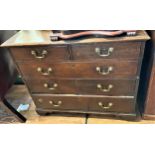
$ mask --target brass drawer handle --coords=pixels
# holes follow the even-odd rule
[[[38,51],[32,50],[31,53],[36,59],[44,59],[48,52],[47,51],[47,50]]]
[[[96,67],[96,71],[100,74],[102,75],[106,75],[110,74],[113,70],[113,68],[114,67],[110,66],[108,67],[104,69],[103,69],[100,67]]]
[[[100,91],[105,92],[110,92],[113,87],[112,83],[111,85],[110,83],[107,88],[102,88],[104,87],[100,84],[97,84],[97,87]]]
[[[115,50],[113,49],[115,48],[111,47],[107,49],[95,48],[95,52],[100,56],[103,57],[107,57],[111,55],[111,53]]]
[[[57,107],[61,106],[62,102],[62,101],[55,102],[53,101],[49,101],[49,105],[50,104],[55,107]]]
[[[42,69],[44,68],[38,67],[37,70],[39,72],[43,75],[45,76],[49,76],[52,72],[52,68],[48,68],[47,70]]]
[[[40,98],[39,97],[38,102],[42,103],[44,101],[42,100],[44,99]]]
[[[58,86],[58,84],[56,83],[53,84],[53,86],[50,86],[47,82],[46,84],[45,82],[44,87],[49,89],[50,90],[55,90]]]
[[[101,108],[105,110],[110,109],[113,105],[114,104],[110,102],[110,104],[109,102],[107,106],[104,105],[104,103],[100,102],[98,104]]]

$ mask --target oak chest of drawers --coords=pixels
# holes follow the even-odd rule
[[[93,114],[99,114],[134,117],[137,115],[137,92],[139,84],[139,78],[145,42],[149,38],[144,31],[138,31],[136,36],[126,36],[110,38],[92,38],[70,41],[60,41],[52,42],[50,39],[50,31],[21,31],[11,38],[2,45],[4,47],[8,47],[23,78],[35,103],[37,112],[41,115],[48,113],[57,112],[82,113]]]

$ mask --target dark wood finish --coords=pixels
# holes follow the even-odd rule
[[[26,118],[19,113],[11,104],[12,103],[9,103],[5,97],[9,89],[10,89],[14,82],[17,76],[17,71],[12,59],[8,50],[4,48],[0,48],[0,100],[3,102],[0,102],[1,106],[4,107],[5,111],[9,113],[9,114],[13,114],[14,117],[21,122],[25,122],[26,120]],[[0,43],[7,39],[15,33],[14,31],[0,31]]]
[[[136,84],[136,80],[128,80],[122,79],[124,80],[116,79],[112,79],[104,80],[97,79],[93,80],[77,80],[76,82],[79,94],[85,94],[100,95],[117,96],[134,96],[135,92],[134,94]],[[112,84],[112,88],[110,87]],[[101,87],[98,86],[102,85],[101,86]]]
[[[17,61],[24,61],[33,60],[33,62],[36,61],[36,63],[42,61],[49,61],[49,62],[69,60],[70,56],[69,52],[68,51],[67,46],[60,46],[56,47],[48,46],[42,46],[38,47],[37,45],[37,47],[17,48],[12,48],[12,53],[13,57],[15,57]],[[43,53],[44,51],[48,51],[47,52],[44,56]],[[43,55],[43,58],[37,58],[42,55]],[[34,55],[33,53],[34,50]]]
[[[145,105],[141,104],[141,110],[145,119],[155,119],[155,94],[154,96],[155,88],[155,31],[153,30],[148,32],[151,38],[146,44],[145,55],[145,57],[142,70],[143,73],[141,75],[143,79],[143,81],[141,81],[141,88],[140,95],[142,98],[143,99],[139,101],[143,102],[141,103],[145,102]],[[144,81],[146,82],[143,82]]]
[[[44,109],[63,110],[71,110],[82,111],[86,111],[88,110],[87,103],[88,102],[80,102],[80,104],[78,100],[81,98],[76,97],[68,96],[48,95],[49,96],[43,95],[33,95],[32,97],[34,100],[38,108]],[[50,103],[51,100],[54,103]],[[62,103],[59,104],[60,100]]]
[[[81,60],[89,61],[87,60],[109,59],[117,58],[124,59],[138,59],[140,56],[140,52],[141,42],[128,42],[120,43],[122,44],[115,42],[117,43],[101,43],[89,45],[75,45],[71,47],[73,52],[73,59],[76,60]],[[112,48],[112,51],[109,50]]]
[[[137,35],[128,37],[127,36],[123,36],[107,38],[92,38],[53,42],[50,39],[51,31],[21,31],[1,46],[5,47],[9,47],[18,68],[21,73],[34,100],[36,105],[36,110],[39,114],[44,115],[47,113],[58,112],[68,112],[92,114],[100,114],[127,117],[134,117],[138,116],[137,103],[137,91],[139,84],[139,78],[145,42],[149,38],[144,31],[137,31]],[[41,48],[50,49],[49,55],[46,55],[44,51],[41,55],[42,59],[32,57],[29,49],[39,49]],[[47,89],[51,88],[52,93]],[[52,49],[56,49],[58,51],[50,50]],[[46,88],[43,86],[46,82]],[[44,55],[48,56],[45,59]],[[113,84],[113,87],[109,86]],[[55,88],[53,92],[53,87]]]
[[[48,78],[47,80],[37,79],[32,80],[31,78],[31,80],[27,80],[27,83],[29,87],[29,90],[33,93],[41,93],[58,94],[76,94],[78,91],[76,85],[76,81],[74,80],[66,80],[50,79]]]
[[[152,69],[151,76],[150,80],[148,93],[146,103],[145,112],[146,116],[147,114],[150,115],[155,115],[155,94],[154,96],[155,89],[155,67],[153,62],[153,68]]]
[[[20,63],[18,63],[20,69],[25,77],[36,78],[45,78],[48,76],[42,76],[42,74],[36,70],[38,69],[36,68],[40,67],[44,70],[47,70],[48,68],[52,68],[52,71],[49,77],[62,78],[102,78],[100,79],[107,78],[113,78],[111,77],[120,78],[132,78],[136,76],[138,69],[137,71],[138,65],[138,61],[131,61],[119,60],[105,59],[104,61],[78,62],[72,62],[56,63],[52,63],[48,62],[44,63],[41,62],[35,63],[33,61],[29,61]],[[107,73],[109,67],[113,67],[113,70],[108,73],[110,74],[104,75],[103,75],[99,72],[103,72]],[[101,68],[101,71],[97,71],[96,68],[99,67]]]
[[[135,78],[134,80],[117,80],[119,79],[113,80],[115,79],[109,80],[99,80],[101,79],[91,80],[88,79],[84,80],[64,80],[52,79],[48,78],[47,80],[33,79],[35,80],[27,80],[27,83],[29,87],[29,90],[33,93],[40,93],[59,94],[83,94],[102,95],[108,95],[112,96],[116,95],[121,96],[134,96],[135,92],[136,82]],[[48,87],[45,87],[45,83],[47,85],[48,83]]]
[[[127,33],[127,35],[136,35],[136,31],[132,30],[115,30],[111,31],[105,30],[63,30],[61,31],[59,32],[61,33],[51,33],[51,37],[50,35],[52,41],[56,41],[60,39],[66,40],[68,39],[72,39],[84,36],[91,36],[89,35],[98,36],[115,36],[120,35],[124,33]]]
[[[88,111],[103,112],[113,112],[130,113],[134,113],[135,111],[135,106],[133,103],[133,98],[119,98],[115,97],[113,98],[101,96],[89,96],[85,95],[80,96],[76,95],[69,96],[61,95],[34,95],[32,96],[36,104],[39,109],[44,109],[48,110],[51,109],[51,111],[60,110],[70,110],[74,111],[75,109],[76,113],[78,110],[79,112],[82,111],[88,113],[90,112]],[[109,108],[108,108],[108,104],[110,103],[114,104]],[[99,105],[99,102],[102,102],[103,106],[103,107]],[[61,104],[58,103],[61,101]],[[104,109],[104,107],[107,107],[107,108]]]
[[[153,62],[153,66],[150,79],[148,93],[147,92],[147,97],[145,105],[144,118],[149,117],[147,116],[153,115],[151,118],[152,120],[153,116],[155,120],[155,94],[154,96],[155,88],[155,67]]]
[[[22,30],[24,31],[20,31],[15,35],[1,45],[3,47],[18,47],[39,46],[49,46],[54,45],[58,46],[63,45],[71,45],[88,44],[90,45],[96,43],[107,43],[111,42],[113,43],[117,42],[121,43],[125,42],[142,41],[142,42],[147,40],[150,39],[146,32],[144,31],[137,31],[137,35],[128,37],[128,36],[117,37],[103,38],[105,37],[99,38],[90,38],[74,40],[64,41],[63,40],[56,42],[51,41],[50,37],[49,37],[51,32],[50,30],[46,30],[42,31],[38,30],[39,31],[33,30]]]
[[[135,106],[133,100],[133,98],[106,98],[100,97],[102,98],[97,97],[99,98],[89,98],[89,111],[102,112],[111,112],[128,113],[135,113]],[[113,104],[112,105],[110,108],[109,104]],[[101,105],[99,104],[101,101]]]

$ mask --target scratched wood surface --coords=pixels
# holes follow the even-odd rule
[[[30,104],[30,107],[28,111],[22,113],[23,115],[27,117],[27,124],[87,124],[85,123],[90,124],[155,124],[155,120],[144,120],[137,122],[128,121],[124,120],[114,119],[110,117],[108,118],[101,116],[103,117],[95,117],[92,115],[86,117],[86,115],[64,115],[66,114],[61,115],[57,114],[58,115],[46,116],[39,116],[35,111],[35,106],[28,92],[26,87],[23,85],[16,85],[18,86],[14,86],[9,92],[7,96],[8,99],[13,103],[18,103],[18,102],[22,103],[26,103]]]
[[[103,42],[110,42],[108,41],[114,42],[131,41],[146,40],[150,38],[147,36],[145,31],[140,31],[142,30],[137,31],[137,35],[135,36],[131,36],[129,37],[125,35],[124,37],[115,37],[99,38],[95,38],[81,39],[77,41],[58,41],[52,42],[50,39],[50,37],[51,31],[47,30],[24,30],[20,31],[4,43],[0,46],[4,47],[19,46],[24,46],[39,45],[43,45],[62,44],[67,44],[71,43],[74,44],[79,43],[77,44],[86,43]]]

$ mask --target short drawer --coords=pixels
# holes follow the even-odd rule
[[[32,80],[28,79],[30,80],[26,80],[27,86],[28,84],[29,90],[33,93],[41,93],[58,94],[76,94],[78,91],[76,85],[76,81],[74,80],[66,80],[50,79],[45,80],[43,79],[30,79]]]
[[[115,42],[117,43],[100,43],[88,45],[74,45],[72,46],[73,58],[75,60],[87,60],[111,58],[131,59],[138,59],[140,56],[140,51],[141,43],[139,42],[123,42],[119,43]]]
[[[128,61],[122,60],[116,61],[118,60],[113,60],[109,59],[108,61],[107,59],[103,61],[97,61],[86,63],[71,63],[73,62],[65,63],[34,63],[33,61],[25,62],[18,63],[20,69],[23,75],[32,78],[45,78],[49,77],[64,78],[103,78],[101,79],[108,78],[114,78],[112,77],[119,78],[126,78],[133,77],[137,75],[138,61]]]
[[[103,80],[97,79],[99,80],[77,80],[76,85],[77,83],[78,92],[82,94],[102,95],[115,96],[134,96],[135,92],[136,80],[127,80],[121,79],[123,80],[118,79],[114,80],[115,79],[109,80],[111,79]]]
[[[33,46],[34,47],[25,47],[11,48],[11,52],[13,56],[16,60],[17,61],[23,61],[34,60],[32,61],[37,62],[44,61],[42,62],[48,61],[53,62],[58,61],[69,60],[70,55],[69,54],[68,49],[67,51],[67,46],[41,46],[37,47]]]
[[[94,112],[111,112],[128,113],[133,113],[135,112],[135,108],[134,99],[130,98],[108,98],[104,97],[106,98],[101,97],[93,98],[93,97],[89,100],[88,109],[89,111]]]
[[[100,96],[95,97],[97,96],[79,95],[48,95],[50,94],[42,95],[35,95],[33,94],[32,96],[35,102],[37,108],[51,110],[70,110],[74,111],[91,112],[104,112],[102,113],[109,112],[114,112],[127,113],[131,113],[135,112],[135,108],[134,99],[132,98],[116,98]]]

